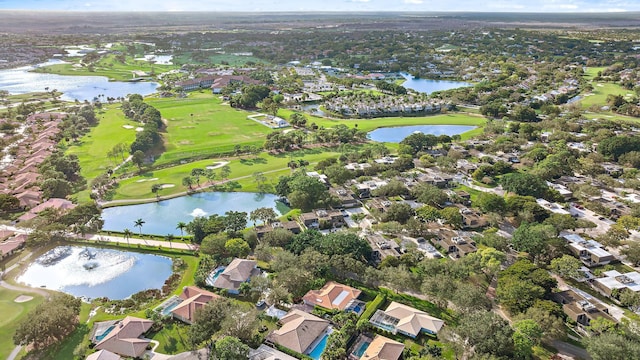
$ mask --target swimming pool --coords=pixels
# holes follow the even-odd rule
[[[369,341],[363,341],[359,346],[352,354],[357,357],[360,358],[364,354],[368,347],[369,347],[370,343]]]
[[[225,268],[226,267],[222,266],[215,269],[215,270],[210,273],[206,280],[207,285],[214,286],[214,284],[216,280],[219,276],[225,269]]]
[[[326,348],[327,344],[327,340],[329,336],[329,333],[325,333],[322,338],[317,344],[313,350],[309,353],[309,356],[315,360],[320,360],[322,355]]]
[[[101,334],[95,337],[96,342],[99,342],[103,340],[115,327],[115,325],[113,325],[108,328]]]

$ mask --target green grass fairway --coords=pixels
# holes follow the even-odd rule
[[[585,78],[589,80],[592,80],[597,76],[598,72],[603,71],[607,68],[605,67],[590,67],[586,69],[585,74]]]
[[[582,95],[583,99],[580,101],[583,108],[587,108],[593,105],[603,106],[606,105],[606,99],[608,95],[620,95],[624,96],[627,94],[633,94],[633,90],[628,90],[617,84],[604,82],[598,82],[594,81],[592,84],[594,89],[591,96],[586,96]]]
[[[182,184],[182,179],[190,175],[192,168],[204,168],[221,160],[209,159],[158,170],[121,181],[113,200],[146,199],[151,199],[156,197],[151,191],[152,184],[174,184],[174,187],[164,189],[159,192],[160,197],[179,193],[188,190]],[[304,159],[312,163],[316,162],[330,156],[338,156],[339,153],[317,149],[313,149],[274,156],[263,153],[257,158],[235,159],[230,161],[231,172],[229,179],[248,177],[239,183],[243,186],[239,191],[251,191],[256,189],[252,176],[256,172],[270,173],[266,174],[272,183],[277,182],[278,176],[289,172],[287,165],[291,156],[295,159]],[[159,180],[138,182],[141,180],[157,178]],[[200,184],[204,184],[208,181],[203,177]]]
[[[67,151],[68,154],[76,154],[79,158],[81,169],[81,174],[89,181],[102,173],[118,164],[106,155],[116,144],[121,143],[131,144],[135,139],[135,128],[141,126],[140,124],[125,118],[118,105],[110,105],[105,107],[106,111],[98,115],[100,120],[98,125],[92,129],[88,134],[81,138],[80,143],[72,146]],[[133,129],[126,129],[122,127],[126,125],[133,126]]]
[[[13,342],[13,335],[19,322],[24,319],[28,312],[32,310],[37,305],[44,300],[41,296],[34,294],[23,294],[34,298],[26,303],[15,303],[13,299],[24,293],[0,288],[0,359],[6,359],[9,355],[15,346]]]
[[[222,103],[218,96],[214,96],[208,92],[194,92],[185,99],[170,98],[166,99],[151,99],[147,101],[160,111],[167,124],[166,134],[164,134],[166,147],[165,151],[157,161],[158,164],[189,158],[200,155],[212,154],[224,152],[231,152],[236,144],[262,146],[266,135],[273,130],[248,118],[249,112],[232,108],[228,105]]]
[[[134,71],[142,71],[150,74],[152,71],[156,74],[178,68],[176,65],[162,65],[152,64],[146,61],[136,60],[128,56],[123,64],[116,60],[115,55],[108,55],[97,62],[94,66],[94,71],[89,71],[89,67],[73,67],[74,63],[60,64],[53,65],[39,68],[33,71],[43,73],[49,73],[63,75],[104,76],[109,78],[110,80],[123,81],[129,80],[135,77],[132,73]]]

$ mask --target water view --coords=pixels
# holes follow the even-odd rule
[[[455,125],[418,125],[414,126],[390,127],[376,129],[368,134],[369,138],[372,140],[380,142],[387,142],[398,143],[411,134],[417,132],[421,132],[425,134],[442,135],[449,135],[449,136],[461,134],[476,128],[475,126]]]
[[[170,258],[155,255],[91,247],[69,246],[59,246],[37,258],[17,280],[27,285],[61,291],[75,296],[88,298],[107,297],[111,299],[124,299],[140,291],[148,289],[160,289],[172,272],[172,262]]]
[[[4,70],[0,70],[0,90],[8,90],[10,94],[20,94],[45,91],[45,86],[51,90],[56,89],[63,93],[60,99],[72,101],[77,100],[82,101],[86,100],[91,101],[99,96],[119,98],[135,93],[143,95],[148,95],[156,91],[158,84],[153,82],[128,82],[108,81],[108,77],[96,76],[69,76],[30,72],[33,68],[63,63],[59,60],[51,60],[45,63],[37,65]]]
[[[248,213],[258,208],[265,207],[273,208],[278,214],[284,214],[290,210],[282,203],[277,201],[277,196],[270,194],[266,194],[235,192],[205,192],[152,203],[115,207],[104,209],[102,215],[105,222],[103,229],[107,231],[122,231],[127,228],[135,232],[139,229],[134,228],[134,221],[140,218],[145,221],[142,229],[142,233],[162,235],[171,234],[180,236],[180,231],[176,227],[178,222],[189,222],[198,216],[209,216],[213,214],[223,215],[228,211],[243,211]]]
[[[409,74],[403,73],[399,74],[404,77],[406,81],[402,83],[402,86],[408,89],[411,89],[415,91],[429,94],[433,92],[453,89],[463,87],[471,86],[471,84],[465,82],[444,80],[435,80],[429,79],[415,78]]]

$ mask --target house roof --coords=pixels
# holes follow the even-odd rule
[[[398,319],[399,321],[395,328],[409,334],[416,336],[424,329],[428,330],[436,334],[441,329],[444,324],[443,320],[431,316],[424,312],[409,306],[395,302],[392,302],[385,311],[385,314]]]
[[[141,357],[145,351],[147,346],[150,342],[150,340],[138,338],[143,334],[149,330],[153,324],[153,321],[129,316],[116,324],[114,328],[100,341],[96,344],[95,348],[101,350],[106,350],[123,356],[134,357]]]
[[[360,360],[398,360],[402,354],[404,348],[404,344],[398,342],[383,336],[377,335],[374,339],[369,345],[365,352],[360,358]]]
[[[3,254],[8,254],[15,250],[16,249],[20,248],[25,242],[25,237],[17,237],[1,242],[0,243],[0,255]]]
[[[23,221],[32,219],[40,212],[48,208],[63,209],[72,209],[77,206],[70,201],[65,199],[57,198],[51,198],[45,202],[36,206],[22,216],[17,219]]]
[[[257,263],[256,261],[236,258],[232,261],[218,277],[213,285],[214,287],[227,289],[236,290],[242,282],[249,280],[252,275],[255,275]]]
[[[220,298],[220,296],[211,292],[192,286],[186,286],[180,296],[184,301],[178,305],[172,310],[172,314],[188,321],[189,322],[193,322],[196,311],[204,307],[209,302],[216,298]]]
[[[349,303],[360,295],[362,291],[336,282],[330,281],[325,284],[320,290],[311,290],[302,298],[305,302],[329,309],[335,309],[344,310]]]
[[[286,314],[280,321],[284,325],[279,329],[274,331],[271,335],[271,339],[275,342],[285,347],[300,353],[304,353],[313,342],[323,334],[329,325],[328,321],[307,313],[300,310],[295,309]]]
[[[113,353],[106,350],[100,350],[96,352],[88,356],[87,356],[86,360],[119,360],[122,358],[118,355]]]
[[[21,205],[25,207],[31,207],[35,206],[41,202],[42,198],[40,193],[32,190],[27,190],[16,195],[16,198],[20,199],[19,200]]]
[[[296,358],[286,354],[278,350],[262,344],[255,350],[252,349],[249,354],[249,359],[252,360],[297,360]]]

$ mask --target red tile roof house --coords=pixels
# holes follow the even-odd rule
[[[208,302],[221,297],[220,296],[211,292],[192,286],[187,286],[179,296],[183,301],[171,311],[173,317],[188,324],[192,324],[195,319],[196,310],[203,308]]]
[[[0,259],[2,259],[13,254],[17,250],[23,247],[26,241],[26,235],[22,234],[4,241],[0,242]]]
[[[335,310],[333,309],[344,311],[359,301],[356,299],[361,295],[361,290],[356,289],[336,282],[330,281],[325,284],[320,290],[311,290],[304,295],[303,299],[304,303],[313,306],[318,306],[326,309]],[[360,307],[364,309],[363,303]]]
[[[32,190],[27,190],[23,192],[16,195],[20,202],[20,205],[25,208],[31,208],[36,206],[42,202],[42,197],[40,192]]]
[[[92,333],[92,339],[96,344],[95,349],[100,350],[105,350],[122,356],[136,358],[141,358],[150,342],[149,339],[140,338],[140,336],[147,332],[153,326],[153,321],[129,316],[113,325],[111,330],[106,329],[100,334]],[[95,326],[101,323],[97,323]]]
[[[24,221],[32,219],[36,217],[38,213],[48,208],[51,208],[67,210],[75,208],[77,206],[68,200],[59,198],[51,198],[45,202],[36,206],[29,211],[18,218],[19,221]]]

